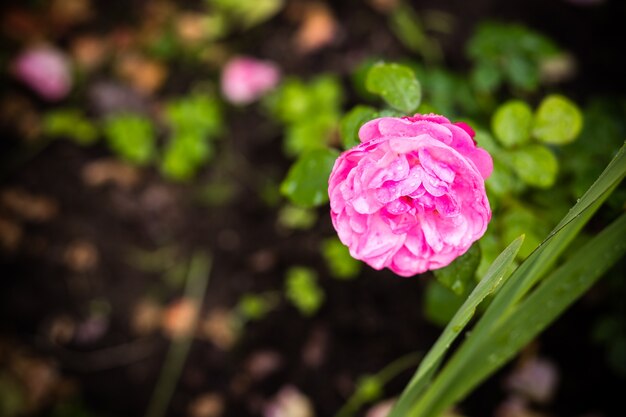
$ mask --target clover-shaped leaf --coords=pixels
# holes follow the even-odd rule
[[[416,110],[421,101],[421,86],[414,73],[410,68],[397,64],[378,63],[371,68],[367,76],[366,83],[367,90],[380,96],[392,107],[406,113],[410,113]]]
[[[583,124],[583,119],[581,111],[575,104],[565,97],[558,95],[550,95],[543,100],[539,106],[534,120],[533,135],[539,140],[546,143],[560,145],[569,143],[576,139],[582,128]]]

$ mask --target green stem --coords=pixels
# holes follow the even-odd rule
[[[145,417],[163,417],[166,412],[190,349],[193,339],[193,331],[181,337],[172,341],[154,391],[147,410]],[[199,310],[203,301],[210,274],[212,259],[201,253],[195,253],[192,258],[189,265],[184,295],[186,298],[192,300]],[[191,329],[195,329],[198,321],[198,312],[194,317]]]
[[[413,352],[396,359],[381,370],[373,377],[383,386],[396,376],[405,370],[415,366],[421,361],[423,355],[419,352]],[[357,389],[337,413],[334,417],[351,417],[365,404],[371,400],[363,397],[357,388]]]

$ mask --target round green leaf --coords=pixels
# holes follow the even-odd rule
[[[554,154],[546,147],[542,145],[531,145],[515,150],[510,153],[512,166],[515,172],[522,181],[528,185],[540,188],[549,188],[554,184],[558,171],[558,162]]]
[[[570,100],[560,95],[550,95],[542,101],[537,111],[534,122],[533,131],[533,135],[542,142],[553,144],[564,144],[572,142],[578,135],[582,129],[583,119],[580,109]]]
[[[396,64],[378,63],[371,68],[367,76],[366,83],[367,90],[380,96],[392,107],[403,112],[408,113],[415,111],[421,102],[421,86],[414,73],[410,68]]]
[[[317,149],[302,154],[290,169],[285,179],[281,184],[280,189],[281,193],[287,197],[295,204],[305,207],[311,207],[318,206],[328,201],[328,179],[333,166],[339,153],[333,149]]]
[[[492,129],[496,137],[502,145],[508,148],[527,143],[530,137],[533,116],[531,107],[524,102],[519,100],[511,100],[499,107],[492,118]]]
[[[349,149],[359,144],[360,142],[358,135],[360,127],[366,122],[373,119],[377,116],[377,111],[373,107],[361,105],[357,105],[342,118],[340,124],[340,133],[342,142],[344,149]]]

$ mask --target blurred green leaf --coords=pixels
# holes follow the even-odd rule
[[[303,267],[292,267],[287,271],[286,280],[285,296],[303,315],[310,316],[316,313],[323,303],[325,296],[323,291],[319,286],[317,282],[317,275],[312,269]]]
[[[357,381],[355,390],[355,394],[361,401],[366,402],[372,402],[380,398],[384,394],[383,387],[383,383],[375,376],[364,376]]]
[[[522,234],[526,236],[523,244],[519,251],[519,257],[523,259],[529,256],[532,251],[541,243],[542,239],[549,231],[549,226],[543,221],[539,215],[524,207],[520,206],[514,206],[503,212],[499,221],[502,229],[501,232],[502,240],[509,241]]]
[[[453,292],[438,282],[433,280],[428,282],[424,295],[424,315],[429,321],[441,327],[446,326],[450,321],[458,309],[463,303],[464,299]]]
[[[284,5],[284,0],[204,0],[213,8],[227,15],[230,19],[235,21],[240,24],[243,28],[249,28],[259,24],[269,19],[278,13]]]
[[[313,207],[323,204],[328,201],[328,179],[335,161],[339,154],[336,150],[330,149],[319,149],[302,154],[298,159],[291,167],[285,179],[281,184],[280,189],[282,194],[287,197],[295,204],[305,207]]]
[[[287,126],[284,139],[283,146],[284,153],[290,157],[296,157],[302,153],[316,149],[321,149],[326,148],[331,133],[336,123],[336,116],[321,113],[310,117]]]
[[[217,100],[204,94],[198,93],[167,103],[165,110],[165,117],[176,135],[193,135],[197,137],[207,136],[213,137],[220,133],[222,126],[222,114]]]
[[[44,114],[42,128],[44,134],[53,137],[66,137],[73,140],[80,145],[88,145],[93,143],[97,140],[99,132],[95,125],[78,109],[57,109]]]
[[[574,141],[579,134],[583,125],[583,120],[581,111],[571,100],[559,95],[550,95],[543,100],[539,106],[535,117],[533,129],[533,135],[538,139],[543,142],[551,144],[564,144]]]
[[[123,158],[129,161],[140,165],[144,165],[152,161],[156,155],[155,140],[155,135],[152,121],[146,117],[134,114],[121,114],[111,116],[104,121],[103,130],[106,138],[112,150]]]
[[[403,2],[393,8],[389,16],[390,27],[393,32],[406,48],[420,55],[428,62],[433,62],[441,60],[442,53],[439,45],[436,39],[429,37],[424,29],[419,17],[413,8]]]
[[[356,277],[360,271],[362,264],[351,256],[349,250],[338,238],[335,237],[324,240],[321,245],[321,251],[331,275],[332,276],[339,279],[351,279]]]
[[[510,152],[512,167],[521,180],[529,185],[540,188],[547,188],[552,186],[555,182],[558,171],[558,162],[553,152],[543,145],[528,145]]]
[[[491,93],[500,87],[503,78],[502,74],[496,65],[488,62],[480,62],[471,70],[470,77],[471,83],[478,91]]]
[[[492,118],[491,124],[493,132],[502,145],[509,148],[525,144],[529,142],[533,118],[532,110],[529,105],[522,101],[518,100],[512,100],[505,103],[498,108]]]
[[[340,124],[340,133],[344,150],[345,149],[349,149],[359,144],[360,142],[358,135],[360,127],[368,121],[374,119],[377,115],[377,110],[370,106],[357,105],[342,118]]]
[[[437,281],[459,296],[465,294],[468,288],[468,284],[473,283],[476,270],[480,262],[481,256],[480,248],[478,244],[473,244],[466,253],[456,259],[446,267],[433,271]]]
[[[314,226],[317,219],[317,214],[315,210],[291,205],[286,205],[278,212],[278,223],[282,226],[289,229],[295,229],[304,230],[309,229]]]
[[[369,91],[379,95],[392,107],[408,114],[416,110],[421,101],[421,86],[412,70],[410,68],[397,64],[378,63],[371,68],[368,74],[366,82],[366,86]]]
[[[244,321],[255,321],[263,319],[264,317],[276,307],[278,301],[275,293],[256,294],[252,293],[247,293],[241,297],[235,309]]]
[[[187,134],[181,133],[170,138],[162,159],[160,167],[162,173],[168,178],[182,181],[190,179],[202,165],[211,158],[213,151],[212,147],[203,136],[199,135],[192,130],[187,130]]]

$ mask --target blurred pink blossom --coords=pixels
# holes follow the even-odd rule
[[[249,57],[240,56],[232,59],[227,63],[223,70],[221,82],[222,93],[228,101],[234,104],[248,104],[258,99],[266,93],[276,87],[280,80],[280,70],[274,62],[259,60]]]
[[[72,77],[70,63],[67,57],[59,50],[49,46],[38,46],[27,50],[18,55],[14,61],[12,67],[15,77],[27,85],[43,98],[50,101],[55,101],[63,99],[70,92],[72,85]]]
[[[341,241],[348,247],[352,256],[365,262],[375,269],[389,268],[400,276],[410,276],[446,266],[463,253],[485,233],[491,214],[483,180],[489,176],[493,168],[491,156],[483,149],[477,147],[473,139],[474,131],[465,123],[452,123],[443,116],[418,114],[412,117],[395,118],[385,117],[370,121],[361,127],[359,134],[362,143],[340,155],[334,166],[329,179],[329,192],[332,221]]]
[[[285,386],[278,392],[274,398],[265,408],[263,415],[266,417],[314,417],[313,406],[308,398],[293,386]]]

